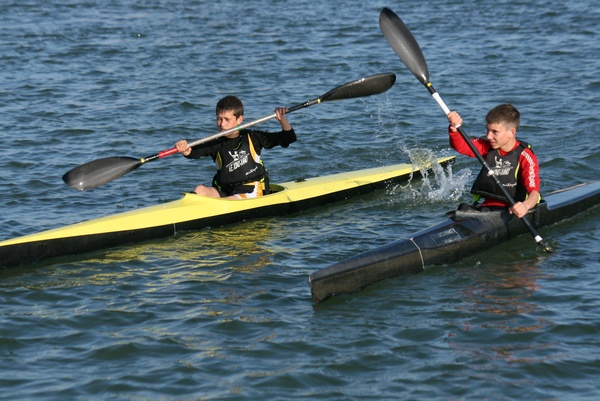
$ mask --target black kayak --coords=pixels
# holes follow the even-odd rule
[[[354,292],[372,283],[401,274],[416,273],[422,272],[427,267],[451,263],[520,235],[528,232],[522,221],[505,210],[492,212],[462,211],[451,212],[448,219],[436,225],[416,233],[408,238],[403,238],[369,251],[364,252],[343,261],[310,274],[309,282],[313,299],[318,303],[333,295]],[[530,211],[527,217],[535,227],[544,227],[572,217],[597,205],[600,200],[600,180],[579,185],[551,193],[534,209]]]

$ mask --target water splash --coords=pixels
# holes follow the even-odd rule
[[[461,170],[454,174],[451,163],[445,168],[440,165],[437,160],[438,158],[432,150],[424,148],[404,149],[408,155],[414,168],[424,172],[422,180],[414,181],[411,179],[405,186],[399,185],[392,191],[402,196],[406,200],[416,200],[420,202],[426,201],[432,203],[452,201],[453,202],[459,202],[468,191],[468,186],[471,180],[471,171],[467,169]]]

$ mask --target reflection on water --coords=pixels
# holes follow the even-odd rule
[[[461,322],[456,322],[458,332],[448,334],[448,340],[454,350],[476,354],[477,357],[492,360],[502,359],[508,362],[529,363],[555,358],[550,350],[545,356],[544,349],[550,349],[554,345],[538,340],[534,342],[531,338],[553,326],[553,322],[541,316],[544,312],[543,307],[531,299],[539,289],[537,280],[548,279],[548,275],[541,270],[542,258],[536,260],[513,262],[508,269],[506,265],[491,265],[480,268],[473,269],[473,285],[465,287],[461,305],[456,309],[469,318]],[[487,338],[490,343],[470,343],[471,333],[480,341]],[[502,343],[496,340],[503,337]]]
[[[180,234],[167,240],[157,240],[145,244],[126,247],[106,254],[105,259],[134,261],[138,260],[146,265],[150,264],[163,271],[164,277],[175,280],[182,279],[198,279],[204,281],[218,281],[225,280],[233,272],[250,274],[256,272],[269,263],[271,253],[268,248],[261,244],[269,240],[269,234],[274,221],[266,220],[246,222],[231,226],[214,228],[199,231]]]
[[[67,263],[58,263],[54,260],[39,265],[31,269],[42,269],[46,266],[52,270],[52,279],[43,281],[36,285],[36,290],[56,286],[65,287],[73,287],[85,285],[113,285],[125,282],[134,282],[152,276],[154,281],[159,279],[162,286],[168,283],[175,284],[188,281],[213,282],[221,282],[227,280],[233,273],[254,274],[270,263],[272,252],[264,243],[268,241],[274,221],[268,219],[240,223],[232,226],[212,228],[194,232],[182,233],[174,237],[149,241],[106,250],[76,257],[62,258],[58,260],[75,260]],[[17,279],[21,272],[31,272],[30,269],[9,269],[3,272],[3,277]]]
[[[529,303],[527,300],[538,288],[536,284],[536,280],[547,276],[542,273],[535,265],[515,263],[511,269],[502,268],[498,268],[499,272],[492,269],[489,276],[487,275],[474,286],[465,288],[465,299],[473,303],[473,310],[507,316],[536,312],[539,306]],[[516,328],[508,331],[521,331],[525,328]]]

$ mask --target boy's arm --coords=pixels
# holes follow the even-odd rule
[[[276,117],[276,119],[280,122],[282,130],[285,131],[289,131],[293,130],[291,125],[288,121],[285,115],[287,113],[288,109],[287,107],[279,107],[275,109]]]
[[[527,212],[538,204],[541,198],[540,188],[539,165],[535,154],[529,149],[525,149],[521,154],[520,160],[521,168],[519,180],[521,180],[528,194],[527,199],[522,202],[518,202],[509,210],[520,218],[527,214]]]
[[[515,205],[509,208],[510,212],[520,218],[526,215],[530,209],[534,208],[537,204],[540,198],[540,194],[538,190],[534,190],[528,193],[528,198],[522,202],[516,202]]]
[[[451,111],[447,116],[449,123],[448,131],[450,143],[450,146],[458,152],[466,156],[475,157],[475,155],[456,128],[462,125],[463,121],[459,114],[455,111]],[[484,140],[478,138],[476,139],[471,139],[471,141],[475,146],[479,153],[483,155],[486,154],[489,149],[489,144]]]
[[[449,133],[450,146],[458,152],[464,155],[471,157],[475,157],[475,155],[472,151],[468,145],[464,140],[462,136],[458,131],[454,131],[450,128],[448,133]],[[480,154],[485,155],[489,150],[489,146],[488,142],[480,138],[472,138],[471,141]]]

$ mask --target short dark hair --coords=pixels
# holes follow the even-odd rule
[[[238,98],[234,96],[228,95],[219,100],[216,106],[216,114],[218,115],[223,112],[232,111],[235,116],[239,118],[239,117],[244,115],[244,109],[242,101]]]
[[[509,104],[502,104],[495,107],[488,112],[486,116],[486,124],[502,123],[507,124],[514,127],[514,128],[518,129],[520,124],[520,113],[513,105]]]

